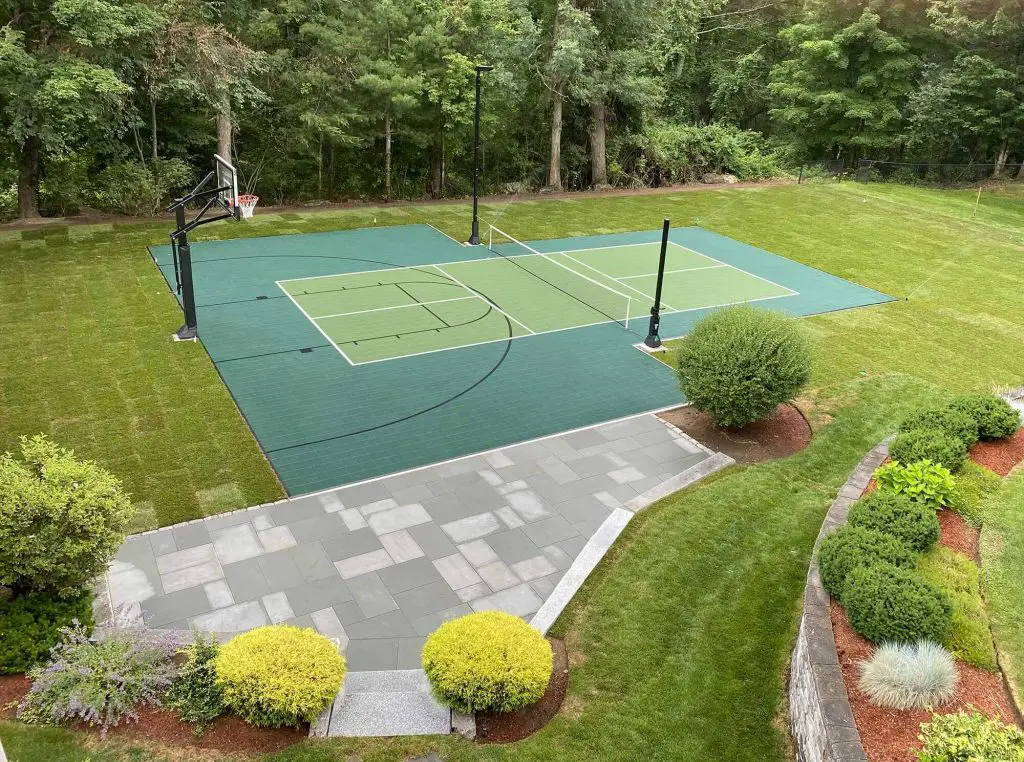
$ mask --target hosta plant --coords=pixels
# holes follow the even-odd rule
[[[940,509],[951,501],[955,484],[953,477],[948,469],[940,465],[924,460],[905,465],[895,460],[880,466],[874,473],[879,489],[907,496],[936,510]]]

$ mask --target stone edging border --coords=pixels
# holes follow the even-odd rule
[[[798,762],[863,762],[867,760],[854,719],[839,661],[830,614],[830,596],[821,583],[816,556],[812,556],[807,576],[802,615],[796,643],[793,651],[788,688],[790,724]],[[833,502],[823,522],[815,544],[815,551],[828,534],[846,522],[850,507],[861,495],[868,485],[873,472],[887,457],[891,436],[875,446],[861,460]]]

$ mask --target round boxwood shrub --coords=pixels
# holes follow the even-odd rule
[[[934,547],[940,538],[940,526],[935,510],[904,495],[876,490],[855,503],[850,509],[848,521],[850,525],[891,535],[911,549],[918,552],[924,552]]]
[[[549,643],[533,628],[520,618],[499,611],[487,611],[470,614],[445,623],[428,638],[422,651],[422,664],[435,695],[441,703],[465,713],[481,711],[513,711],[537,702],[543,695],[551,677],[553,654]]]
[[[104,571],[124,540],[127,526],[134,512],[130,499],[116,478],[93,462],[76,460],[73,453],[40,436],[21,439],[21,460],[10,454],[0,454],[0,560],[0,585],[13,589],[16,594],[38,593],[58,597],[75,597]]]
[[[274,625],[255,629],[234,638],[220,648],[214,660],[217,684],[222,691],[224,702],[248,723],[263,727],[297,726],[312,722],[333,701],[341,686],[345,672],[345,661],[333,642],[313,630],[286,625]]]
[[[952,605],[944,593],[921,577],[916,571],[882,562],[853,569],[847,577],[842,602],[851,625],[858,633],[876,643],[885,641],[909,643],[924,639],[942,643],[946,641],[952,624]]]
[[[696,408],[709,414],[717,426],[739,427],[766,417],[780,404],[793,398],[810,380],[811,354],[805,337],[794,320],[781,314],[747,306],[738,306],[717,311],[700,320],[678,350],[678,372],[682,391]]]
[[[1010,405],[1008,401],[996,395],[990,394],[970,394],[957,397],[949,407],[967,414],[974,420],[978,427],[978,432],[981,439],[998,439],[1011,436],[1021,428],[1021,414]]]
[[[952,438],[960,440],[966,448],[970,448],[978,441],[979,431],[978,424],[974,418],[961,410],[948,406],[946,407],[928,407],[908,416],[901,424],[899,432],[903,433],[919,429],[940,429]]]
[[[77,596],[64,599],[52,598],[40,595],[27,595],[8,600],[0,600],[0,674],[24,673],[34,666],[47,660],[50,650],[61,640],[61,629],[71,627],[76,620],[85,631],[91,633],[93,624],[92,594],[82,593]]]
[[[921,428],[907,431],[898,435],[890,447],[889,452],[893,459],[902,463],[914,463],[925,459],[942,465],[952,472],[959,471],[967,459],[967,446],[959,439],[952,437],[940,428]]]
[[[819,571],[823,586],[840,602],[844,601],[846,580],[853,569],[883,561],[902,568],[912,568],[916,562],[915,554],[902,542],[892,535],[871,529],[847,524],[827,536],[823,541],[818,552]]]

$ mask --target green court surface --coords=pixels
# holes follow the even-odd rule
[[[492,249],[497,256],[475,260],[286,280],[276,283],[347,361],[356,365],[612,322],[628,327],[646,319],[654,302],[660,247],[657,243],[630,244],[550,253],[531,252],[508,242]],[[662,314],[796,295],[795,291],[673,242],[668,243],[661,306]]]
[[[306,493],[529,440],[683,402],[673,371],[636,348],[646,335],[655,286],[660,230],[520,243],[498,236],[490,246],[466,247],[427,225],[411,225],[337,232],[212,241],[192,244],[199,337],[289,494]],[[886,295],[699,228],[671,230],[662,300],[661,337],[683,336],[705,314],[724,305],[747,302],[798,316],[891,301]],[[170,285],[175,280],[170,247],[152,247],[151,253]]]

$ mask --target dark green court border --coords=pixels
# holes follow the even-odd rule
[[[200,339],[290,495],[320,490],[684,402],[673,374],[664,364],[637,351],[633,345],[642,339],[642,320],[630,332],[613,323],[353,367],[349,365],[276,287],[277,280],[391,267],[413,266],[494,256],[484,248],[465,247],[425,224],[338,232],[212,241],[192,245]],[[672,231],[673,241],[795,290],[797,295],[773,299],[764,306],[798,316],[893,301],[889,296],[696,227]],[[551,252],[658,240],[658,231],[529,242],[538,251]],[[708,309],[667,315],[662,323],[662,336],[684,335]],[[174,280],[169,246],[149,249],[169,284]]]

